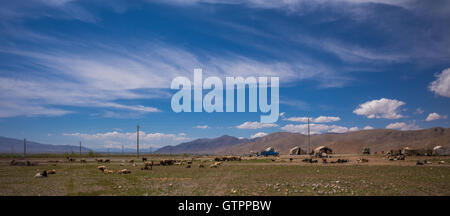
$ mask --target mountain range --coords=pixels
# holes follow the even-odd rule
[[[78,153],[79,151],[79,146],[69,145],[61,145],[43,144],[35,142],[29,141],[27,139],[26,146],[26,153],[63,153],[67,152],[69,153],[73,152]],[[23,154],[24,150],[24,140],[14,139],[15,138],[1,137],[0,135],[0,152],[5,153]],[[91,149],[83,147],[81,148],[82,153],[88,153]]]
[[[310,136],[310,144],[309,149],[324,145],[332,148],[335,153],[360,153],[362,148],[370,148],[372,152],[386,151],[393,149],[399,149],[403,147],[420,148],[432,148],[437,145],[450,147],[450,128],[435,127],[429,129],[409,131],[402,131],[387,129],[364,130],[344,133],[330,133]],[[218,138],[210,139],[200,139],[181,144],[174,146],[168,146],[160,149],[155,153],[170,153],[175,154],[186,153],[209,154],[246,154],[261,151],[268,147],[273,147],[282,154],[288,154],[290,149],[298,145],[303,149],[308,150],[308,136],[303,134],[284,132],[277,132],[255,139],[240,139],[225,135]]]

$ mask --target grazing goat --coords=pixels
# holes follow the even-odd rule
[[[94,159],[99,163],[103,163],[103,159]]]
[[[132,172],[126,169],[121,169],[123,170],[120,170],[116,173],[121,174],[128,174]]]
[[[110,159],[106,159],[105,158],[104,163],[110,163],[111,162]]]
[[[140,169],[143,170],[152,170],[153,162],[153,161],[149,162],[145,162],[144,164],[144,167]]]
[[[50,170],[49,171],[48,169],[47,174],[56,174],[56,170],[54,169]]]

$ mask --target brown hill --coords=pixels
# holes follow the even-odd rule
[[[327,133],[329,134],[313,135],[310,137],[311,141],[311,149],[318,146],[325,145],[331,147],[335,153],[360,153],[363,147],[371,148],[372,152],[386,151],[392,149],[398,149],[403,147],[422,148],[432,148],[437,145],[450,147],[450,128],[443,128],[438,127],[423,130],[407,131],[403,131],[384,129],[367,130],[337,134]],[[288,154],[291,147],[298,146],[307,150],[308,144],[308,140],[306,135],[296,133],[282,132],[277,132],[252,141],[231,146],[214,153],[221,154],[246,154],[252,151],[257,152],[271,146],[282,154]]]

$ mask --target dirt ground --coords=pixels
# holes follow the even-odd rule
[[[132,156],[107,156],[101,157],[111,159],[111,163],[105,164],[99,164],[92,158],[87,158],[87,164],[81,164],[78,157],[76,162],[69,163],[62,157],[44,157],[32,156],[25,159],[15,158],[19,161],[28,161],[40,163],[35,166],[10,166],[10,162],[13,158],[4,157],[0,158],[0,195],[46,195],[137,195],[141,196],[154,195],[289,195],[299,196],[306,195],[411,195],[450,195],[450,157],[407,157],[405,161],[390,161],[378,155],[365,156],[357,155],[335,155],[327,161],[334,161],[339,158],[348,159],[348,163],[340,164],[322,163],[321,159],[313,164],[302,162],[303,156],[282,156],[275,158],[269,157],[265,158],[247,157],[240,161],[224,162],[217,168],[209,168],[210,164],[214,163],[213,157],[195,157],[191,168],[186,168],[186,164],[170,166],[153,166],[153,170],[140,170],[144,165],[143,161],[138,161],[136,166],[126,161],[136,158]],[[157,162],[162,159],[168,159],[191,160],[190,156],[159,156],[151,155],[148,159]],[[41,171],[55,169],[57,173],[44,178],[34,178],[35,174]],[[96,168],[100,165],[104,165],[113,170],[114,174],[104,174]],[[415,165],[418,160],[428,160],[432,164],[420,165]],[[369,159],[369,163],[357,163],[357,159],[362,157]],[[117,174],[120,169],[130,169],[131,174]],[[206,168],[198,168],[201,163]],[[438,161],[445,161],[441,165]],[[50,162],[56,160],[60,162]]]

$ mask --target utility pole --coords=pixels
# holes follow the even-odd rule
[[[137,125],[137,157],[139,160],[139,131],[140,127],[141,126]]]
[[[25,159],[26,155],[26,140],[24,137],[24,151],[23,156]]]
[[[310,121],[308,116],[308,152],[309,154],[311,149],[310,148]]]
[[[79,153],[81,159],[82,153],[82,145],[80,140]]]

